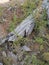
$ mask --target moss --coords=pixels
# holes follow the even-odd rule
[[[26,39],[21,37],[19,37],[17,41],[14,42],[14,44],[15,44],[18,45],[16,44],[24,45],[26,41]]]
[[[38,61],[36,56],[34,55],[32,55],[32,64],[37,65],[38,65]]]
[[[13,31],[15,27],[14,23],[10,23],[10,25],[7,31],[9,32]]]
[[[11,62],[11,58],[10,60],[7,56],[7,58],[3,58],[2,62],[3,62],[4,65],[12,65]]]
[[[0,6],[0,16],[2,16],[3,12],[3,10],[4,8]]]
[[[42,57],[44,58],[42,59],[48,62],[49,62],[49,52],[45,52],[46,53],[43,53]]]
[[[48,35],[47,33],[45,37],[49,40],[49,33]]]
[[[44,46],[42,45],[40,45],[40,51],[43,51],[44,50]]]
[[[46,21],[47,19],[47,11],[48,10],[44,9],[42,15],[42,19]]]
[[[44,43],[43,39],[40,37],[36,37],[35,40],[37,43],[42,44]]]

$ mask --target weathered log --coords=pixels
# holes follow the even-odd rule
[[[15,41],[18,37],[19,36],[24,36],[25,33],[26,33],[27,37],[30,33],[31,34],[32,31],[34,27],[34,17],[33,19],[32,14],[30,15],[24,20],[23,21],[18,27],[15,27],[17,28],[13,30],[15,31],[13,31],[7,35],[7,37],[1,41],[1,44],[5,42],[6,40],[11,41]],[[43,0],[43,2],[41,6],[42,7],[47,9],[47,13],[49,10],[48,6],[49,8],[49,2],[48,4],[47,0]],[[32,12],[34,13],[36,10],[36,9]],[[48,16],[49,18],[49,14],[48,12]],[[27,31],[25,32],[23,31]],[[18,36],[17,37],[17,35],[18,35]]]
[[[13,41],[17,39],[17,35],[20,36],[24,36],[26,34],[28,37],[29,33],[30,35],[34,27],[34,21],[32,17],[32,15],[30,15],[24,20],[23,21],[14,31],[9,34],[9,35],[13,34],[13,36],[10,36],[8,40],[9,41]]]
[[[30,35],[34,27],[34,20],[32,16],[33,15],[29,15],[18,27],[14,30],[15,31],[10,33],[15,35],[11,36],[10,37],[8,40],[9,41],[13,41],[17,38],[14,32],[15,32],[20,36],[24,36],[24,34],[27,34],[28,37],[29,33]],[[49,17],[49,5],[48,0],[43,0],[43,2],[41,6],[42,6],[42,7],[47,9],[48,19]],[[36,8],[34,11],[35,13]],[[24,31],[25,31],[25,32],[24,33]]]
[[[32,14],[27,17],[25,20],[22,21],[22,23],[20,23],[20,25],[18,25],[19,26],[14,29],[14,31],[13,31],[7,35],[7,37],[1,41],[1,44],[7,41],[15,41],[18,38],[18,36],[24,36],[25,34],[26,33],[27,36],[30,34],[31,34],[32,31],[34,27],[34,20],[32,16]],[[25,32],[26,31],[26,32]]]

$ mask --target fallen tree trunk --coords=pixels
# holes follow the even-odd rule
[[[32,15],[33,14],[29,15],[26,19],[22,21],[23,22],[19,24],[21,25],[17,25],[19,26],[15,28],[14,31],[13,31],[7,35],[7,37],[1,41],[1,44],[5,42],[6,40],[11,41],[13,41],[17,40],[18,36],[22,36],[22,37],[26,34],[27,37],[30,33],[31,34],[32,31],[34,27],[34,20],[32,16]]]
[[[11,41],[15,41],[18,37],[19,36],[24,36],[26,34],[28,37],[29,33],[30,35],[34,27],[34,17],[33,19],[32,15],[30,15],[24,20],[23,21],[18,27],[15,27],[17,28],[13,30],[15,31],[13,31],[7,35],[7,37],[5,39],[1,40],[0,44],[1,42],[1,44],[5,42],[6,40]],[[48,12],[47,6],[48,8],[49,6],[49,2],[48,4],[47,0],[43,0],[43,2],[41,6],[42,8],[46,8]],[[36,9],[32,12],[34,13],[36,10]],[[48,14],[48,16],[49,16],[49,15]]]
[[[24,20],[23,21],[14,31],[9,34],[9,37],[8,41],[13,41],[17,39],[17,36],[24,36],[26,34],[28,37],[29,33],[30,35],[34,27],[34,21],[32,17],[32,15],[30,15]],[[10,36],[11,35],[13,36]]]

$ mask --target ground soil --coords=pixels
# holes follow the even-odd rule
[[[16,3],[18,4],[19,3],[23,3],[25,1],[23,0],[19,0],[21,1],[17,0],[17,3],[16,0],[10,0],[8,3],[0,4],[0,6],[5,8],[3,12],[4,12],[0,18],[0,20],[3,16],[5,18],[5,22],[4,23],[0,23],[0,37],[3,37],[7,35],[8,34],[7,30],[9,26],[9,24],[10,24],[13,17],[13,12],[12,12],[8,10],[10,7],[10,6],[14,7]],[[17,11],[17,15],[20,16],[21,16],[21,7],[20,10],[18,6],[16,13]],[[20,11],[20,12],[19,13],[19,11]]]

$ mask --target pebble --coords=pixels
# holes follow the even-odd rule
[[[31,51],[31,49],[29,47],[25,46],[24,46],[23,45],[22,50],[27,51]]]

